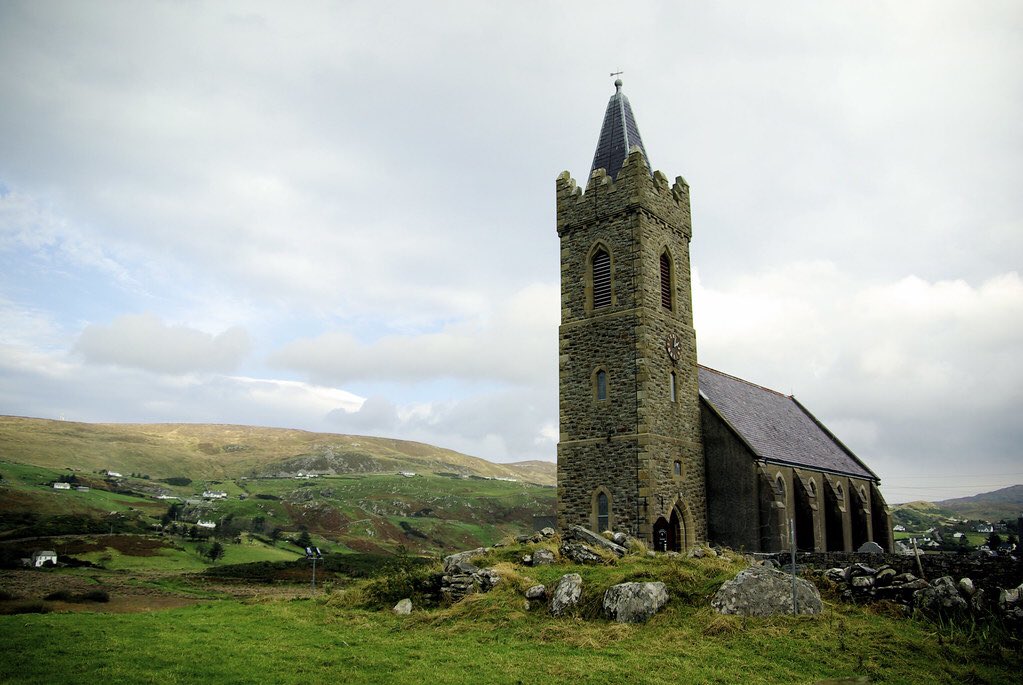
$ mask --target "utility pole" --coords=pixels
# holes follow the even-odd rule
[[[796,540],[794,519],[790,519],[789,523],[790,529],[791,566],[792,580],[792,596],[793,616],[798,615],[797,589],[796,580]]]

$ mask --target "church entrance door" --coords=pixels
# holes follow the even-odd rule
[[[685,537],[682,519],[678,512],[677,508],[673,508],[670,518],[667,520],[660,516],[654,524],[653,533],[654,550],[662,552],[671,551],[681,551]]]

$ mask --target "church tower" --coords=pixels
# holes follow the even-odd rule
[[[630,104],[618,81],[608,104],[585,192],[565,171],[557,178],[557,228],[561,246],[561,325],[559,329],[559,367],[558,526],[580,525],[593,531],[627,531],[657,549],[681,550],[707,538],[706,505],[695,336],[692,317],[689,245],[691,237],[689,187],[681,176],[671,186],[663,172],[652,172]]]

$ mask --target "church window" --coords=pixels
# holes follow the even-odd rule
[[[783,478],[781,474],[777,474],[775,481],[775,489],[777,494],[783,497],[785,496],[785,483]]]
[[[594,254],[591,261],[592,275],[592,305],[594,309],[611,306],[611,262],[609,253],[600,247]]]
[[[816,497],[817,495],[817,490],[815,482],[812,478],[809,482],[809,491],[811,496]]]
[[[607,400],[607,374],[602,368],[596,372],[595,381],[596,388],[595,388],[597,400]]]
[[[844,498],[844,496],[843,487],[841,483],[836,484],[836,489],[837,497],[840,498]]]
[[[670,373],[669,383],[670,385],[670,399],[673,403],[677,401],[677,393],[676,389],[677,381],[676,374],[674,371]]]
[[[672,310],[671,262],[667,252],[663,252],[660,257],[660,277],[661,299],[662,307],[668,310]]]
[[[600,492],[597,496],[597,532],[601,532],[609,529],[610,521],[610,508],[609,499],[606,493]]]
[[[673,467],[673,475],[677,478],[681,478],[682,474],[682,464],[680,460],[675,460]]]

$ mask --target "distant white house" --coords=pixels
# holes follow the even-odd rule
[[[90,487],[86,486],[82,486],[80,485],[73,488],[77,491],[82,492],[88,492],[90,491]]]
[[[70,483],[64,482],[54,482],[52,488],[60,490],[70,490],[71,488]]]
[[[105,472],[108,477],[113,477],[118,478],[123,477],[121,473],[113,471],[108,470]]]
[[[229,496],[225,491],[212,491],[208,490],[203,492],[202,497],[206,499],[225,499]]]
[[[981,533],[990,533],[994,532],[994,527],[990,524],[980,524],[975,527],[975,531]]]
[[[961,532],[957,532],[953,534],[953,538],[956,539],[960,539],[964,537],[964,534]]]
[[[157,499],[162,500],[176,500],[180,499],[178,496],[163,494],[157,496]]]
[[[411,478],[416,476],[416,472],[404,471],[400,471],[399,474],[400,475],[407,478]]]
[[[57,563],[57,556],[56,552],[50,550],[34,551],[31,557],[31,565],[34,567],[41,567],[48,562],[55,564]]]
[[[898,532],[905,532],[906,530],[905,526],[904,526],[900,524],[893,527],[893,531]]]
[[[216,527],[216,523],[212,521],[206,521],[199,519],[196,524],[198,528],[199,527],[209,529],[213,529]]]

